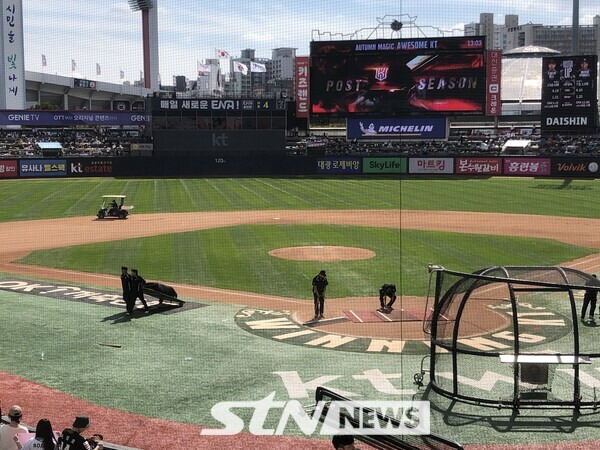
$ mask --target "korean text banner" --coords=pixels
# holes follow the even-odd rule
[[[145,114],[126,112],[102,111],[38,111],[16,110],[4,110],[0,112],[0,125],[48,126],[83,125],[143,125],[150,121],[150,116]]]
[[[309,58],[304,56],[298,56],[296,59],[296,81],[295,85],[296,97],[296,116],[299,118],[307,118],[309,115]]]
[[[0,160],[0,178],[11,177],[18,177],[18,160]]]
[[[500,175],[502,172],[502,162],[501,158],[480,158],[460,157],[455,159],[456,165],[455,170],[456,174],[467,174],[472,175],[476,174],[493,175]]]
[[[353,139],[369,140],[382,139],[392,140],[397,139],[444,139],[446,136],[446,119],[442,117],[434,117],[430,118],[388,118],[384,119],[354,118],[347,119],[347,139]]]
[[[481,114],[485,112],[486,90],[486,74],[484,58],[484,37],[460,37],[456,38],[431,38],[388,40],[311,42],[310,94],[311,114],[345,117],[355,115],[407,115],[417,113],[446,114]]]
[[[550,158],[504,158],[504,175],[523,176],[546,176],[551,174],[551,162]]]
[[[453,164],[454,162],[453,158],[409,158],[409,173],[416,174],[452,174],[454,170]]]
[[[317,160],[317,173],[322,174],[361,174],[361,160],[358,158],[321,158]]]
[[[33,159],[29,160],[19,160],[20,172],[20,177],[39,177],[62,176],[66,176],[67,172],[67,164],[65,159]]]

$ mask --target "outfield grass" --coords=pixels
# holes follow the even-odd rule
[[[0,221],[23,220],[83,216],[94,216],[99,208],[102,194],[124,194],[128,196],[127,202],[135,206],[134,213],[287,209],[413,209],[481,211],[600,218],[600,209],[590,206],[591,199],[600,195],[600,180],[576,180],[568,182],[558,179],[507,178],[473,179],[442,178],[434,179],[417,178],[409,179],[373,178],[353,179],[339,177],[334,179],[323,178],[305,179],[244,178],[228,179],[219,178],[203,179],[119,179],[107,178],[56,180],[5,180],[0,183]]]
[[[456,233],[343,226],[305,225],[246,225],[126,240],[118,243],[102,243],[34,252],[18,262],[91,272],[113,274],[123,264],[139,268],[144,278],[301,298],[310,296],[310,280],[322,267],[327,269],[330,281],[329,296],[338,297],[375,295],[373,288],[387,282],[402,284],[404,294],[425,295],[427,287],[427,264],[433,262],[456,270],[469,272],[494,265],[552,265],[588,255],[595,251],[549,240],[485,235],[467,235]],[[376,257],[365,260],[328,262],[324,263],[286,260],[267,255],[270,250],[283,247],[329,245],[365,248],[375,251]]]

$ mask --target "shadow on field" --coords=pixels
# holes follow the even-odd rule
[[[562,190],[573,190],[584,191],[594,189],[588,185],[572,185],[573,179],[564,179],[562,185],[550,184],[544,184],[544,183],[533,186],[533,189]]]
[[[432,414],[443,416],[444,425],[456,430],[452,432],[452,438],[460,440],[460,433],[470,434],[475,429],[460,431],[460,426],[470,426],[490,428],[500,433],[529,433],[528,443],[536,443],[535,434],[541,435],[547,433],[571,433],[584,430],[597,430],[600,425],[600,410],[584,409],[578,411],[571,409],[548,409],[544,410],[522,409],[520,411],[467,404],[445,398],[436,394],[428,387],[423,393],[421,400],[429,400]],[[589,436],[592,441],[596,437]],[[543,438],[539,442],[546,442]]]
[[[134,309],[132,315],[127,315],[125,310],[103,318],[101,322],[108,322],[115,324],[130,322],[132,320],[143,319],[158,313],[167,314],[176,310],[184,309],[180,305],[168,304],[163,304],[151,306],[148,315],[144,313],[143,309]],[[198,308],[207,305],[193,305]]]

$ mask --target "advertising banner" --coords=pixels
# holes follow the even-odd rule
[[[307,118],[309,115],[309,91],[310,87],[309,82],[309,57],[305,56],[298,56],[296,59],[296,82],[295,86],[296,94],[296,117],[301,118]]]
[[[317,173],[322,174],[361,174],[361,160],[358,158],[335,158],[319,158],[317,161]]]
[[[409,158],[409,173],[416,174],[453,174],[453,158]]]
[[[407,158],[403,157],[383,158],[372,158],[363,158],[362,164],[363,166],[363,173],[403,173],[403,174],[407,173]]]
[[[446,138],[446,119],[443,117],[432,117],[430,118],[387,118],[383,119],[355,118],[351,118],[347,119],[347,139],[371,140],[382,139],[390,140],[423,139],[442,139]]]
[[[18,162],[15,160],[0,160],[0,178],[18,177]]]
[[[478,175],[500,175],[502,172],[502,158],[468,158],[460,157],[455,159],[455,174]]]
[[[501,112],[501,81],[502,51],[499,50],[486,51],[486,116],[498,116]]]
[[[548,176],[551,172],[551,160],[548,158],[504,158],[504,175],[513,176]]]
[[[65,159],[28,159],[26,160],[20,160],[19,163],[20,177],[59,177],[67,175],[67,164]]]
[[[16,110],[2,110],[0,113],[0,125],[48,126],[92,125],[132,125],[137,126],[144,125],[150,121],[150,116],[145,114],[128,112],[84,111],[38,111]]]
[[[287,102],[274,99],[228,99],[224,98],[220,99],[178,99],[152,98],[152,109],[155,111],[248,111],[271,110],[284,110]]]
[[[114,171],[114,159],[106,158],[107,159],[89,158],[82,158],[78,159],[68,159],[68,171],[69,175],[75,177],[98,176],[112,176]]]
[[[486,73],[484,59],[485,37],[444,37],[440,38],[429,38],[353,41],[311,41],[310,88],[310,105],[312,114],[345,117],[356,115],[409,115],[417,113],[438,114],[481,114],[485,113],[486,87]]]
[[[600,158],[595,158],[576,157],[572,158],[552,158],[552,175],[563,177],[600,177]]]
[[[24,109],[26,106],[26,87],[24,53],[23,10],[22,0],[1,0],[2,12],[0,28],[2,35],[1,57],[3,62],[0,66],[2,69],[3,83],[3,90],[1,97],[0,107],[7,109]]]
[[[554,56],[544,57],[542,61],[542,96],[541,107],[542,119],[541,123],[542,133],[549,131],[573,131],[586,132],[590,131],[596,126],[597,104],[597,55],[580,55],[578,56]]]

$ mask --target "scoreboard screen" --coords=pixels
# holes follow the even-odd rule
[[[542,116],[542,131],[573,131],[590,132],[595,126],[595,120],[597,113],[597,55],[581,55],[579,56],[560,56],[544,57],[542,61],[542,100],[541,104]]]
[[[431,38],[354,41],[316,41],[311,43],[310,68],[310,111],[313,116],[326,115],[342,117],[371,115],[452,114],[483,114],[485,110],[486,71],[484,54],[485,37],[458,37],[454,38]]]

